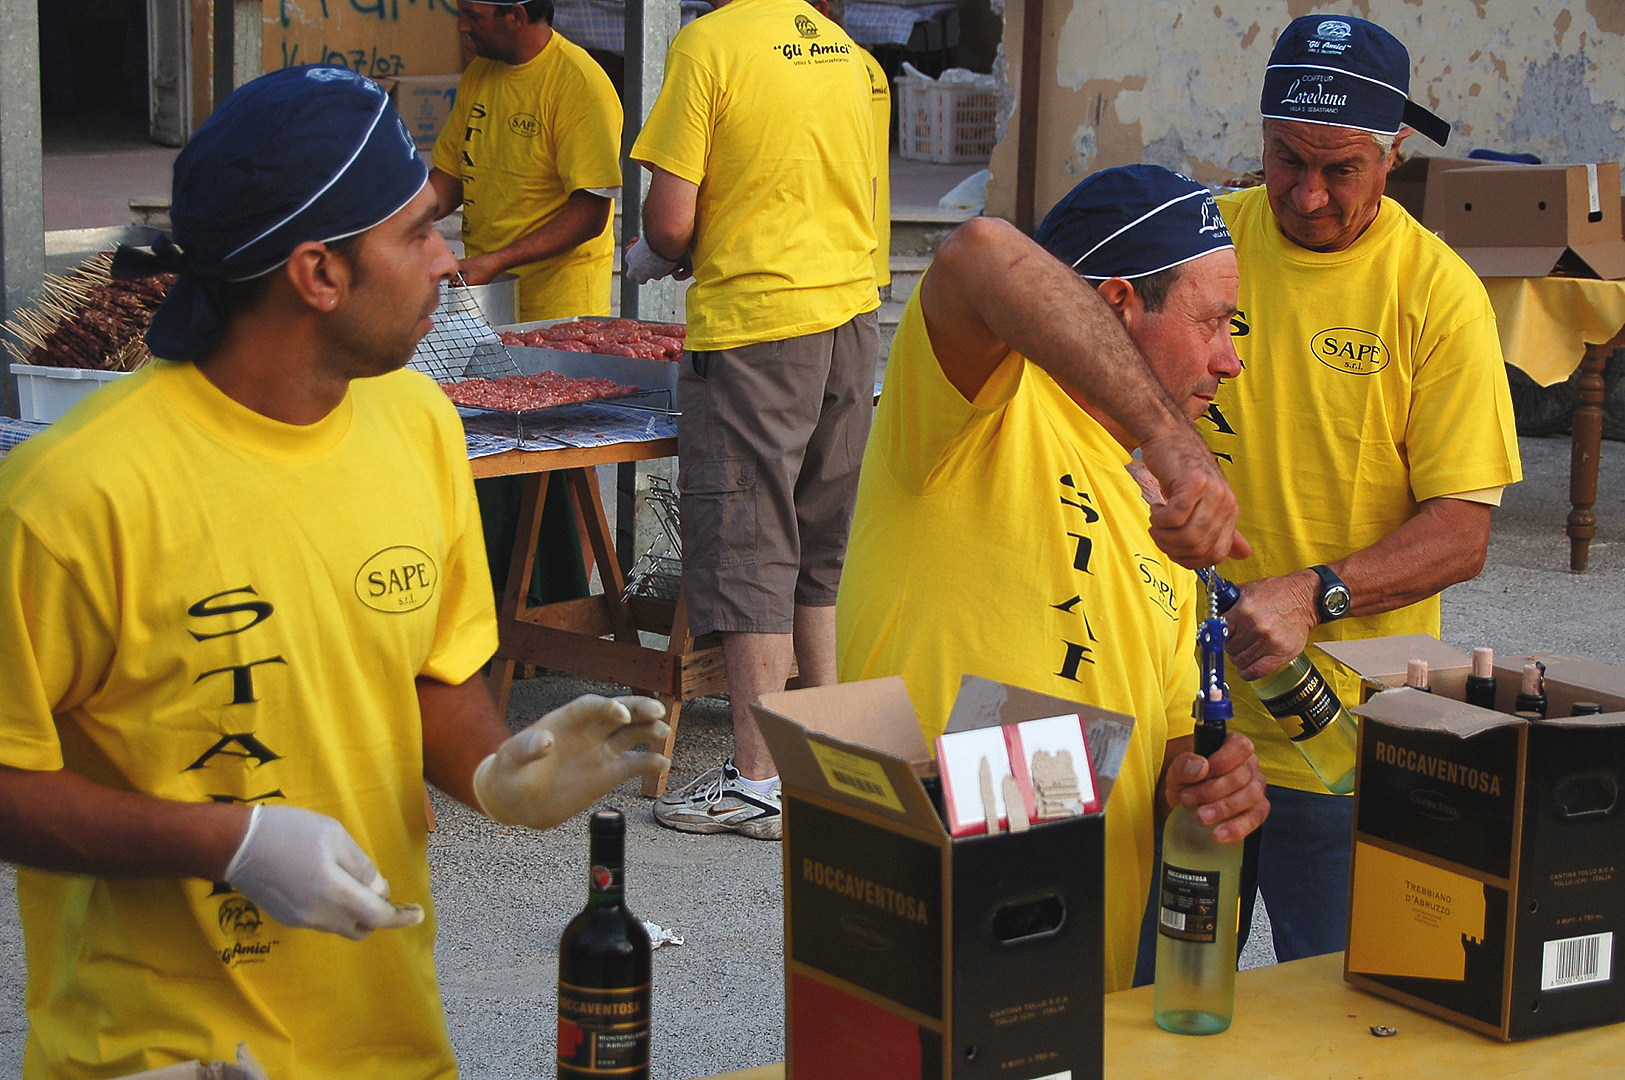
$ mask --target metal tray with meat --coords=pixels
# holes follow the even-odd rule
[[[603,377],[651,391],[665,391],[674,408],[679,362],[682,356],[685,328],[680,324],[621,319],[584,317],[577,319],[545,320],[497,327],[503,342],[523,373],[550,370],[576,377]]]

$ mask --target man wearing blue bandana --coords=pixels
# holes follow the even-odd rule
[[[906,308],[892,350],[865,458],[837,609],[839,672],[843,681],[902,675],[928,741],[942,733],[962,674],[975,674],[1132,715],[1138,720],[1107,811],[1104,985],[1109,992],[1131,985],[1140,920],[1153,876],[1153,823],[1176,803],[1200,807],[1223,842],[1238,842],[1265,817],[1264,784],[1249,742],[1237,734],[1209,762],[1189,753],[1198,676],[1195,655],[1197,581],[1187,568],[1247,550],[1228,525],[1227,499],[1212,458],[1190,425],[1239,367],[1227,329],[1235,308],[1237,268],[1228,233],[1205,187],[1158,166],[1138,165],[1094,174],[1052,209],[1033,241],[998,219],[976,218],[946,240]],[[1166,494],[1150,511],[1130,467],[1134,447]]]
[[[406,130],[377,85],[344,69],[306,66],[264,76],[227,98],[175,161],[173,232],[148,251],[120,250],[115,274],[179,273],[147,336],[158,361],[87,400],[0,463],[0,858],[14,862],[28,964],[27,1080],[115,1077],[190,1060],[232,1058],[241,1040],[278,1080],[455,1077],[438,991],[422,793],[425,779],[503,823],[549,828],[631,775],[664,768],[664,758],[630,747],[665,731],[655,701],[581,698],[512,737],[478,676],[496,646],[493,604],[460,424],[444,394],[424,375],[403,370],[456,263],[433,227],[436,199]]]
[[[1234,237],[1242,275],[1234,338],[1246,376],[1224,386],[1199,426],[1234,488],[1254,557],[1221,569],[1241,584],[1242,599],[1230,613],[1232,678],[1256,679],[1275,672],[1312,642],[1440,631],[1440,590],[1478,574],[1485,558],[1493,504],[1521,476],[1511,408],[1493,313],[1482,285],[1460,258],[1382,193],[1401,144],[1414,130],[1443,145],[1450,126],[1408,98],[1411,64],[1404,46],[1380,26],[1351,16],[1309,15],[1293,20],[1280,35],[1265,70],[1262,94],[1264,185],[1217,200]],[[1270,784],[1270,823],[1247,842],[1281,961],[1339,950],[1345,941],[1352,799],[1329,793],[1253,693],[1237,692],[1234,727],[1252,737]],[[1358,701],[1358,682],[1323,659],[1316,661],[1346,705]],[[1253,911],[1250,892],[1242,897],[1243,920]]]

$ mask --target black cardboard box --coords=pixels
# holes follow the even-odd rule
[[[1029,831],[951,839],[920,778],[936,771],[901,677],[765,695],[754,711],[780,772],[784,803],[786,1023],[786,1080],[1096,1080],[1102,1073],[1103,1015],[1104,815],[1094,814],[1035,825]],[[950,731],[1066,714],[1083,716],[1103,806],[1122,762],[1133,718],[967,676],[948,724]]]
[[[1403,688],[1380,690],[1353,710],[1361,717],[1346,978],[1351,984],[1509,1042],[1625,1020],[1625,990],[1614,969],[1614,947],[1625,932],[1625,819],[1618,804],[1625,763],[1625,669],[1586,660],[1545,656],[1550,719],[1535,723],[1509,715],[1524,661],[1496,667],[1498,712],[1460,701],[1471,660],[1424,634],[1321,646],[1376,687],[1401,682],[1408,657],[1429,659],[1431,694]],[[1568,717],[1575,700],[1595,701],[1607,711],[1602,716]]]

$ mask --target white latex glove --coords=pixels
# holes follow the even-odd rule
[[[629,778],[667,771],[671,762],[656,751],[633,751],[632,746],[665,738],[670,729],[664,722],[665,707],[653,699],[640,697],[606,698],[587,694],[551,712],[508,740],[478,765],[472,785],[482,811],[499,823],[545,830],[562,823]]]
[[[376,929],[414,926],[425,920],[422,906],[390,904],[388,883],[340,822],[328,816],[297,806],[254,806],[248,828],[225,873],[225,880],[279,923],[288,927],[318,929],[360,941]]]
[[[623,275],[640,285],[669,276],[677,269],[679,262],[665,259],[639,238],[635,238],[627,248],[623,265]]]

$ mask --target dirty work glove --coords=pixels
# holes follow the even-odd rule
[[[544,830],[563,822],[630,777],[667,771],[670,763],[663,753],[631,750],[632,746],[665,738],[670,729],[664,722],[665,707],[653,699],[638,697],[610,699],[587,694],[551,712],[511,738],[481,762],[475,773],[473,787],[481,809],[496,822]]]
[[[422,906],[390,904],[388,883],[340,822],[328,816],[299,807],[255,805],[248,828],[225,873],[226,881],[278,922],[288,927],[318,929],[360,941],[374,930],[415,925],[425,920]]]
[[[627,249],[623,269],[624,275],[640,285],[669,276],[677,269],[679,262],[665,259],[655,252],[649,244],[639,239],[634,239]]]

